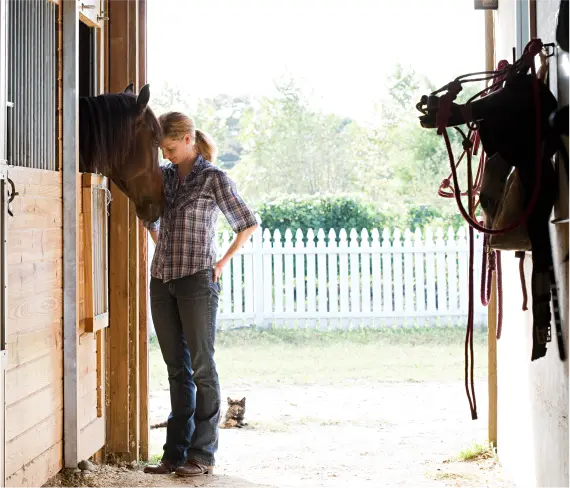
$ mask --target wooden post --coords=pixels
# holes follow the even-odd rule
[[[529,16],[530,38],[532,39],[537,37],[537,32],[536,9],[536,0],[529,0]],[[546,41],[544,42],[548,42],[550,41]]]
[[[491,297],[488,307],[488,441],[497,447],[497,412],[498,406],[497,397],[498,393],[497,372],[497,343],[496,336],[497,314],[497,307],[496,278],[493,273]],[[494,12],[490,10],[485,11],[485,33],[486,63],[485,70],[490,71],[496,69],[495,52]]]
[[[496,274],[493,274],[491,296],[488,306],[488,406],[488,440],[496,449],[498,436],[497,429],[498,386],[497,375],[497,338],[496,340],[498,311],[497,302],[497,285]]]
[[[139,322],[138,326],[139,338],[139,414],[140,418],[139,431],[140,442],[139,459],[149,461],[149,367],[148,344],[148,322],[147,318],[148,306],[147,300],[148,278],[148,232],[139,222]],[[146,0],[139,0],[139,88],[147,83],[146,44]]]
[[[107,337],[107,349],[109,356],[108,380],[107,439],[107,452],[128,456],[130,452],[129,437],[129,377],[130,365],[129,356],[130,352],[129,341],[130,329],[129,262],[129,200],[113,183],[111,187],[112,197],[109,234],[110,238],[109,261],[110,325]],[[110,92],[120,92],[130,83],[129,64],[129,1],[112,0],[108,2],[109,14],[109,51],[108,56],[109,88]]]
[[[139,460],[139,413],[140,409],[139,394],[139,295],[139,224],[134,205],[129,203],[129,293],[129,300],[130,304],[129,319],[130,328],[129,334],[129,451],[131,460]],[[134,82],[136,91],[140,90],[139,80],[138,27],[139,20],[138,1],[127,1],[128,11],[128,76],[130,81]]]
[[[76,0],[62,0],[60,5],[62,9],[63,21],[63,152],[62,176],[63,182],[63,341],[64,373],[63,377],[64,389],[64,465],[68,468],[77,467],[79,448],[78,400],[78,374],[77,363],[78,341],[78,274],[77,257],[79,236],[78,231],[78,157],[78,70],[79,18]]]

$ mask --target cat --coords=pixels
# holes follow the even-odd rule
[[[230,428],[241,428],[248,425],[244,422],[245,410],[245,405],[246,399],[245,397],[240,400],[235,400],[228,397],[227,399],[228,407],[225,414],[225,418],[220,417],[220,427],[225,429]],[[167,421],[164,421],[150,426],[151,429],[163,428],[167,428]]]
[[[231,399],[229,396],[227,399],[228,406],[223,421],[220,417],[220,427],[225,429],[234,428],[241,428],[248,425],[244,421],[245,412],[245,408],[246,398],[245,397],[240,400]]]

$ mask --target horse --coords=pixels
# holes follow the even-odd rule
[[[79,168],[81,172],[101,174],[107,177],[134,203],[137,216],[143,221],[154,222],[161,216],[164,206],[164,192],[162,176],[158,160],[158,147],[163,134],[160,125],[148,104],[150,97],[149,85],[143,86],[138,95],[134,94],[134,86],[132,82],[123,92],[79,98]]]

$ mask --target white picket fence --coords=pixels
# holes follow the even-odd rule
[[[446,234],[440,229],[412,233],[407,229],[402,236],[400,230],[383,230],[381,238],[378,229],[357,231],[352,229],[349,238],[344,228],[337,236],[333,229],[326,234],[321,228],[318,232],[297,230],[294,237],[291,230],[286,231],[283,239],[280,231],[258,230],[222,272],[218,327],[224,329],[251,325],[327,329],[365,327],[454,325],[466,325],[468,306],[468,244],[465,229],[461,228],[457,234],[451,228]],[[482,240],[478,234],[475,245],[475,320],[477,325],[486,324],[486,310],[480,303],[480,287]],[[226,231],[219,244],[220,257],[229,246],[231,237]]]

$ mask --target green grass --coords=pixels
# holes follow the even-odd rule
[[[436,327],[432,328],[397,328],[346,330],[323,332],[314,330],[270,329],[247,328],[230,331],[218,331],[216,341],[216,361],[221,380],[226,385],[258,384],[268,386],[282,384],[337,384],[344,381],[442,381],[463,379],[464,370],[464,351],[465,329],[456,327]],[[155,337],[151,337],[150,343],[151,391],[168,387],[166,369]],[[476,330],[474,336],[475,369],[477,377],[485,377],[487,367],[486,330]]]
[[[495,452],[491,444],[485,443],[474,443],[473,445],[466,448],[460,452],[458,459],[465,462],[481,460],[482,459],[490,459],[495,457]]]

